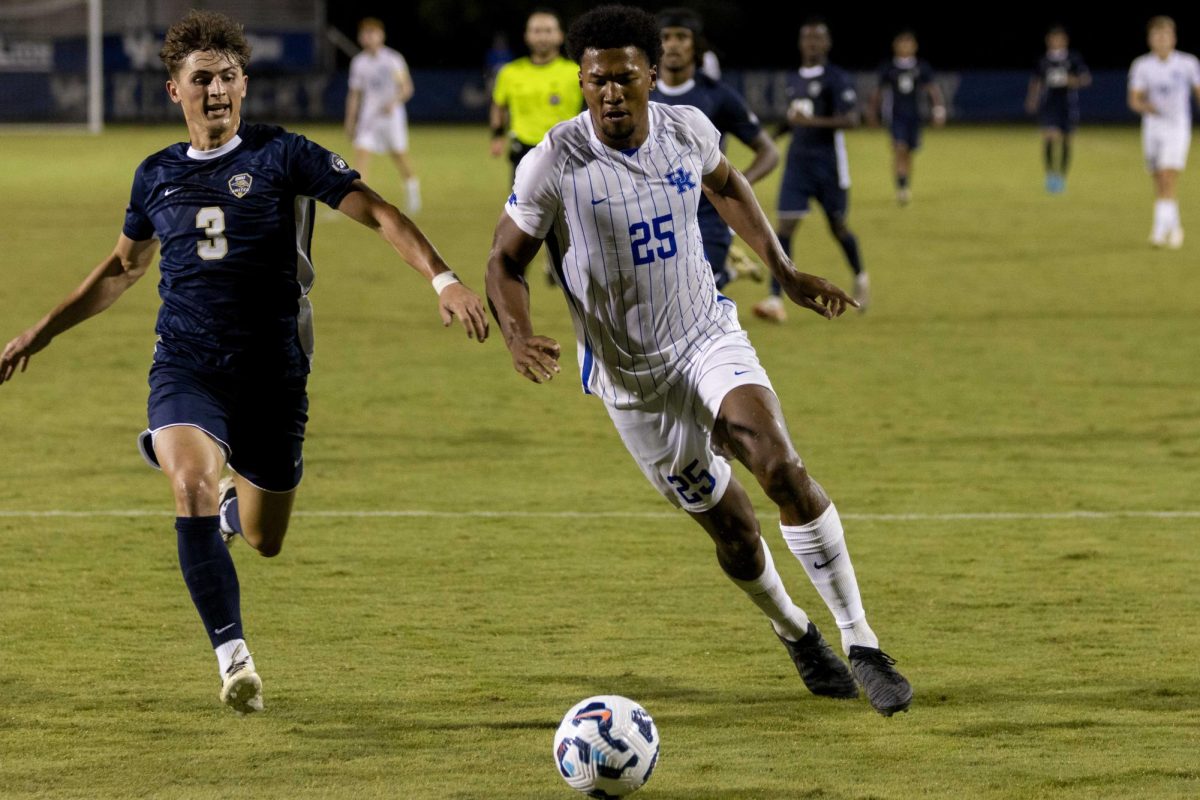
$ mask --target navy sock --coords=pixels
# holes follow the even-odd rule
[[[238,499],[235,495],[220,511],[224,518],[224,523],[237,533],[242,535],[243,531],[239,511]]]
[[[1054,144],[1052,140],[1046,139],[1044,142],[1044,167],[1047,172],[1053,172],[1053,158]]]
[[[1061,165],[1059,171],[1059,173],[1065,176],[1068,170],[1068,167],[1070,155],[1070,143],[1065,137],[1061,143]]]
[[[786,235],[777,233],[777,237],[786,256],[790,259],[791,255],[791,234]],[[771,278],[771,294],[775,296],[781,296],[782,292],[782,287],[774,277]]]
[[[233,561],[220,535],[218,516],[201,517],[176,517],[179,562],[184,579],[214,648],[226,641],[243,638],[239,586]]]
[[[855,275],[861,274],[863,271],[857,239],[855,235],[847,231],[844,236],[836,238],[843,250],[852,270]]]
[[[898,175],[896,178],[896,184],[899,189],[904,189],[908,187],[909,181],[909,175]]]

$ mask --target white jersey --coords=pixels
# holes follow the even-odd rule
[[[546,240],[573,317],[584,389],[616,408],[636,408],[664,394],[681,374],[717,337],[740,329],[732,302],[718,296],[711,267],[706,260],[697,219],[702,177],[720,164],[719,133],[701,111],[693,107],[649,103],[649,138],[635,151],[617,151],[599,142],[588,111],[555,126],[519,164],[513,192],[505,208],[516,224],[529,235]]]
[[[1194,86],[1200,86],[1200,61],[1194,55],[1174,50],[1164,61],[1151,52],[1134,60],[1129,73],[1129,85],[1132,90],[1144,92],[1158,113],[1143,115],[1144,126],[1159,125],[1183,128],[1189,128],[1191,124],[1191,98]]]
[[[398,102],[398,88],[397,73],[406,73],[408,69],[407,63],[400,53],[388,47],[382,47],[374,54],[364,50],[352,58],[350,66],[349,88],[362,93],[359,120],[366,122],[381,116],[388,107],[402,108],[402,104]]]

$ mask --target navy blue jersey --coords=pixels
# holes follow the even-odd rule
[[[149,157],[136,170],[123,231],[128,238],[142,242],[156,235],[161,243],[159,292],[162,302],[156,326],[159,337],[155,362],[255,376],[298,376],[307,374],[311,349],[311,307],[306,296],[314,278],[310,249],[315,198],[336,208],[359,175],[339,156],[302,137],[276,126],[242,124],[236,137],[216,151],[197,151],[180,142]]]
[[[701,110],[722,136],[721,146],[724,151],[726,134],[732,134],[745,144],[750,145],[758,136],[762,129],[758,118],[749,108],[742,97],[733,89],[700,72],[693,79],[678,87],[667,87],[660,81],[650,97],[652,101],[673,105],[691,105]]]
[[[880,66],[878,79],[884,102],[884,115],[886,119],[920,119],[920,89],[934,83],[934,73],[928,62],[914,58],[908,59],[894,58]]]
[[[759,119],[749,108],[742,97],[733,89],[701,73],[697,73],[693,79],[686,82],[681,87],[666,87],[660,82],[649,98],[653,101],[673,105],[687,105],[695,107],[704,113],[721,135],[721,151],[725,150],[725,135],[732,134],[749,147],[762,131]],[[715,226],[723,229],[727,227],[706,197],[702,197],[698,210],[699,220],[703,229]]]
[[[843,115],[854,111],[857,105],[857,95],[853,78],[849,73],[833,65],[827,64],[822,66],[801,68],[788,78],[788,92],[789,108],[801,104],[814,117],[830,117]],[[801,153],[816,151],[833,153],[838,138],[836,129],[799,126],[792,126],[788,157],[790,161]]]
[[[1069,87],[1068,83],[1070,78],[1087,76],[1090,72],[1079,53],[1075,51],[1049,51],[1040,60],[1034,73],[1041,82],[1043,87],[1042,106],[1060,104],[1075,104],[1078,94],[1077,90]]]

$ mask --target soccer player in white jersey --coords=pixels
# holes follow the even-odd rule
[[[385,29],[381,20],[368,17],[359,22],[358,41],[364,49],[351,60],[345,123],[346,131],[355,148],[355,166],[366,182],[371,154],[389,154],[406,184],[408,212],[417,213],[421,206],[420,185],[409,158],[408,128],[405,104],[413,95],[414,89],[407,62],[399,52],[385,46]]]
[[[1193,93],[1200,101],[1200,63],[1196,56],[1176,50],[1176,25],[1171,17],[1157,16],[1148,23],[1148,42],[1151,52],[1136,59],[1130,68],[1128,102],[1131,109],[1142,116],[1142,139],[1147,168],[1152,174],[1156,200],[1150,241],[1153,246],[1177,249],[1183,245],[1183,233],[1177,199],[1177,184],[1179,175],[1186,165],[1191,136],[1191,100]]]
[[[833,319],[855,302],[825,279],[798,272],[784,253],[747,181],[720,153],[718,132],[698,108],[650,103],[661,43],[655,17],[630,6],[603,6],[575,20],[568,35],[568,48],[579,65],[587,111],[553,128],[519,166],[514,189],[498,222],[487,270],[487,291],[517,372],[537,384],[559,372],[560,344],[533,331],[524,271],[545,240],[555,264],[576,330],[584,393],[599,396],[631,454],[653,486],[703,527],[714,541],[719,565],[767,616],[809,689],[815,694],[843,698],[857,697],[856,677],[876,710],[888,716],[909,706],[913,691],[868,625],[837,510],[806,470],[790,440],[778,399],[738,319],[735,304],[717,293],[712,272],[705,260],[696,209],[703,194],[767,264],[792,302]],[[783,588],[745,490],[732,475],[728,457],[743,462],[779,509],[781,533],[835,617],[850,664],[849,670]]]

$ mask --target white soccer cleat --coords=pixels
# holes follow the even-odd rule
[[[870,301],[870,281],[867,273],[863,272],[855,276],[853,298],[859,305],[858,312],[862,313],[866,311]]]
[[[1176,227],[1167,235],[1165,244],[1167,248],[1173,250],[1177,250],[1181,248],[1184,240],[1184,232],[1182,227]]]
[[[896,196],[897,202],[899,206],[904,207],[911,203],[912,197],[911,189],[907,188],[897,189]]]
[[[227,522],[225,508],[228,502],[236,497],[236,490],[235,481],[232,475],[224,478],[218,484],[218,511],[220,530],[221,535],[227,547],[231,546],[239,534],[230,527]]]
[[[241,715],[263,711],[264,706],[262,696],[262,683],[249,658],[249,653],[243,645],[239,644],[233,655],[233,661],[226,671],[220,695],[221,702]]]
[[[1150,245],[1155,248],[1161,248],[1166,246],[1169,233],[1155,230],[1148,239]]]
[[[777,323],[783,323],[787,317],[786,311],[781,297],[775,295],[771,295],[754,305],[752,309],[755,316],[761,319]]]
[[[766,276],[765,268],[756,260],[735,243],[728,250],[726,265],[731,274],[731,280],[747,277],[756,282],[763,282]]]

